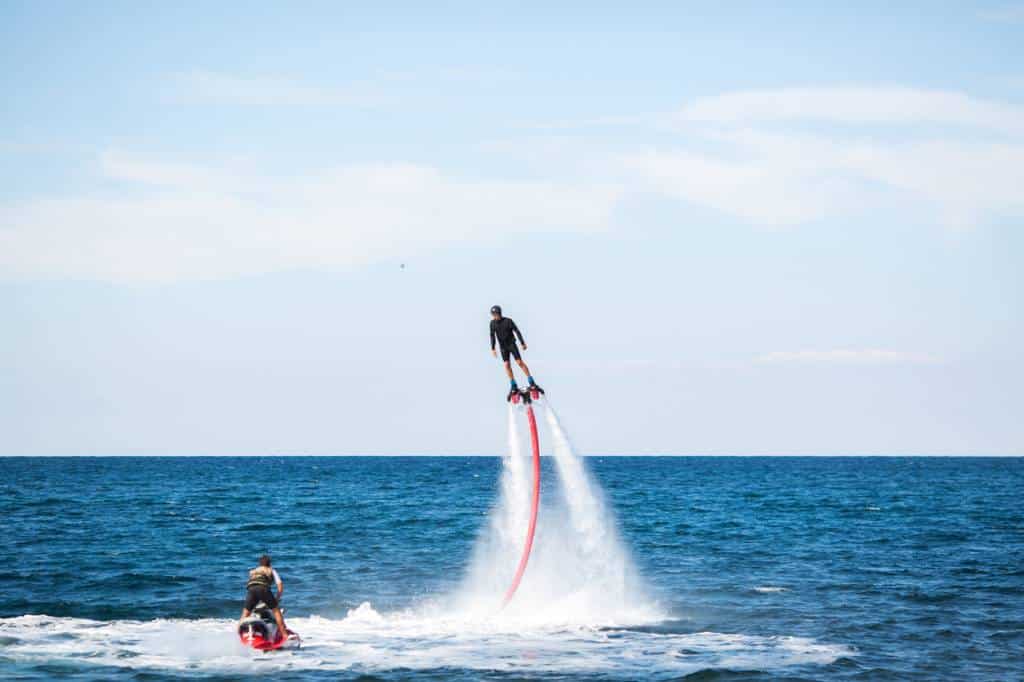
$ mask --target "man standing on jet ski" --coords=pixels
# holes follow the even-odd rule
[[[543,391],[535,382],[527,365],[522,359],[516,343],[516,336],[524,351],[527,347],[520,330],[512,319],[503,316],[501,306],[495,305],[490,310],[492,318],[490,325],[490,342],[492,353],[497,358],[496,341],[500,349],[501,355],[507,375],[511,383],[508,399],[511,400],[519,391],[510,362],[510,357],[514,357],[519,367],[527,377],[530,388],[543,393]]]
[[[246,585],[247,593],[241,619],[247,618],[256,606],[261,602],[272,610],[280,633],[287,635],[288,631],[285,625],[282,612],[279,605],[280,598],[283,594],[283,583],[278,573],[271,565],[271,556],[264,555],[259,558],[259,566],[249,571],[248,581]],[[277,590],[277,598],[271,591],[272,584],[276,584]]]

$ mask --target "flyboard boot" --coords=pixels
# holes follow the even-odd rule
[[[526,390],[530,395],[531,399],[535,401],[540,399],[540,396],[545,394],[545,391],[536,383],[531,381],[530,384]]]
[[[527,404],[540,399],[545,392],[539,385],[531,381],[528,387],[524,389],[520,389],[517,385],[513,384],[507,396],[507,401],[516,404],[522,403]]]

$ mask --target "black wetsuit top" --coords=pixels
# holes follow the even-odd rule
[[[496,338],[502,349],[510,349],[515,347],[515,339],[513,335],[518,338],[520,344],[525,345],[522,334],[514,322],[511,318],[504,317],[490,322],[490,342],[492,351],[495,347]]]

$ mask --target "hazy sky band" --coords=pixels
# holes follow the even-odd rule
[[[487,453],[501,449],[501,373],[487,352],[486,310],[501,302],[531,340],[529,359],[588,452],[1021,454],[1021,218],[1024,206],[1024,73],[1020,6],[859,5],[855,11],[797,3],[769,10],[752,4],[706,7],[645,4],[618,11],[584,6],[430,10],[408,4],[356,10],[315,3],[285,12],[272,4],[230,8],[7,3],[0,21],[7,101],[0,113],[0,307],[8,323],[0,340],[0,453]]]

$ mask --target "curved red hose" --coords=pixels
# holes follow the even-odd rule
[[[527,404],[527,414],[531,432],[531,442],[533,457],[533,483],[531,511],[524,549],[512,582],[504,597],[503,606],[508,604],[518,588],[525,571],[531,551],[535,533],[539,505],[540,489],[540,464],[539,441],[536,421],[532,406]]]

